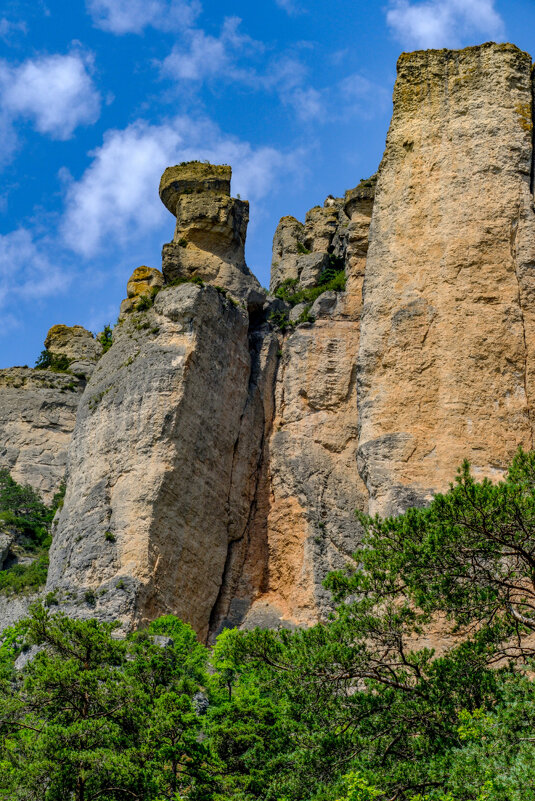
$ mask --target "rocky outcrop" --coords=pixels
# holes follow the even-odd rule
[[[29,484],[41,493],[47,504],[59,488],[64,476],[68,448],[75,423],[76,412],[85,381],[69,373],[57,373],[49,369],[41,370],[21,367],[0,370],[0,468],[8,469],[15,480],[23,484]]]
[[[137,625],[167,611],[192,623],[201,636],[206,634],[211,612],[219,593],[230,541],[241,536],[246,524],[250,476],[241,458],[236,468],[250,370],[247,314],[215,289],[187,283],[160,291],[152,308],[129,315],[114,333],[114,344],[98,365],[82,399],[69,455],[67,491],[52,548],[47,589],[57,591],[59,601],[74,613],[114,618]],[[254,441],[255,425],[249,435]]]
[[[234,604],[246,612],[240,622],[247,627],[255,625],[308,625],[331,611],[330,597],[321,584],[329,571],[343,567],[359,542],[360,533],[354,510],[367,511],[367,490],[356,469],[357,425],[356,379],[362,284],[375,181],[371,180],[348,192],[345,199],[327,198],[323,207],[317,206],[306,215],[305,225],[290,217],[282,218],[275,234],[273,248],[274,257],[271,287],[277,289],[290,279],[305,289],[315,287],[334,258],[337,268],[345,266],[347,291],[325,291],[312,304],[298,303],[288,315],[291,322],[308,306],[314,321],[290,326],[282,336],[269,431],[266,436],[263,459],[263,475],[251,528],[251,550],[243,570],[243,576],[255,575],[262,557],[265,568],[254,592],[246,582],[236,589]],[[314,258],[324,265],[311,281],[306,273],[307,266]]]
[[[265,298],[259,283],[248,268],[245,261],[244,250],[249,214],[249,202],[230,197],[231,167],[196,162],[190,162],[165,169],[160,184],[160,197],[167,208],[177,219],[173,241],[163,246],[162,257],[163,274],[167,282],[197,277],[208,283],[225,288],[239,301],[251,310],[261,307]]]
[[[533,274],[535,234],[530,182],[532,167],[532,84],[530,56],[511,45],[489,44],[460,51],[425,51],[401,55],[394,95],[393,116],[377,184],[364,286],[357,393],[359,408],[359,468],[370,493],[370,511],[385,514],[397,513],[410,505],[426,503],[435,491],[446,489],[462,459],[468,458],[476,475],[500,479],[518,446],[533,447],[533,362],[535,347]]]
[[[17,367],[0,370],[0,468],[9,470],[13,478],[20,483],[29,484],[41,494],[46,503],[50,502],[64,478],[68,447],[74,427],[77,408],[86,382],[102,352],[102,344],[88,331],[80,326],[55,325],[50,329],[45,340],[45,366],[41,369]]]
[[[349,222],[344,206],[344,199],[329,196],[325,201],[323,206],[316,206],[307,212],[304,224],[290,216],[282,217],[276,229],[273,241],[270,292],[275,293],[283,284],[294,281],[302,288],[309,288],[317,285],[323,273],[334,258],[341,266],[346,251],[347,227]]]
[[[127,298],[122,301],[120,309],[120,317],[134,310],[142,297],[146,298],[150,300],[151,294],[159,290],[164,285],[164,279],[162,274],[158,269],[142,266],[135,269],[127,283]]]
[[[87,378],[92,372],[96,363],[102,354],[103,350],[102,344],[91,332],[79,325],[69,327],[65,325],[55,325],[49,331],[45,340],[45,348],[49,352],[52,362],[62,356],[68,369],[72,374],[81,375]]]

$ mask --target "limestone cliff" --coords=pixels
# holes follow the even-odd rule
[[[499,479],[518,446],[533,447],[535,351],[535,224],[533,207],[532,80],[530,57],[511,45],[488,44],[459,51],[431,51],[403,54],[399,61],[392,121],[378,175],[310,210],[303,221],[283,216],[275,233],[270,291],[267,298],[245,263],[244,248],[249,211],[247,202],[230,196],[231,167],[193,162],[166,169],[160,185],[160,198],[177,220],[173,241],[163,246],[162,271],[144,266],[133,271],[110,349],[102,356],[86,338],[83,359],[62,344],[63,330],[50,331],[47,347],[72,366],[89,359],[88,381],[67,390],[68,374],[18,368],[0,374],[1,465],[48,492],[63,472],[68,439],[67,492],[52,546],[48,588],[71,614],[121,619],[125,626],[141,625],[156,615],[171,611],[191,623],[203,639],[230,625],[306,625],[327,614],[331,603],[321,584],[328,570],[345,565],[360,537],[354,509],[391,514],[428,501],[436,491],[446,489],[462,459],[469,458],[477,475]],[[63,422],[51,424],[52,408]]]
[[[246,314],[214,289],[187,283],[161,291],[150,310],[132,314],[116,329],[113,346],[100,361],[84,393],[69,454],[67,490],[51,552],[48,588],[58,591],[58,600],[82,613],[116,617],[137,624],[168,610],[190,621],[201,634],[206,632],[210,613],[218,594],[229,542],[241,513],[232,495],[242,496],[245,488],[232,489],[234,449],[239,436],[241,419],[246,400],[249,363]]]
[[[309,307],[311,321],[288,327],[281,339],[270,429],[265,441],[263,460],[264,472],[251,530],[252,549],[245,563],[241,585],[234,592],[234,606],[247,611],[242,622],[234,614],[230,622],[250,625],[291,625],[311,623],[330,611],[330,599],[322,584],[327,572],[344,566],[358,543],[359,533],[354,511],[367,509],[367,490],[356,469],[357,435],[357,408],[355,388],[359,337],[360,298],[374,188],[373,179],[348,192],[345,199],[327,198],[323,207],[317,206],[307,213],[304,226],[293,218],[282,218],[274,237],[271,289],[276,289],[295,281],[297,291],[317,287],[318,295],[313,303],[300,302],[289,313],[289,320],[302,306]],[[345,270],[347,291],[321,291],[321,274],[329,269],[333,259],[340,270]],[[247,577],[258,570],[259,553],[265,561],[263,580],[252,593]]]
[[[51,500],[64,478],[68,447],[74,427],[77,407],[86,381],[102,351],[102,347],[89,331],[80,327],[54,326],[48,333],[45,343],[47,359],[42,369],[19,367],[0,370],[0,468],[8,469],[16,481],[29,484],[39,491],[47,502]],[[65,359],[57,368],[57,357]]]
[[[469,459],[477,476],[501,477],[519,444],[528,449],[533,446],[533,360],[535,352],[533,276],[535,232],[530,180],[533,166],[531,57],[511,45],[489,44],[460,51],[428,51],[402,55],[399,61],[392,121],[378,178],[365,275],[357,392],[359,399],[359,470],[370,492],[370,511],[388,514],[428,501],[433,491],[446,489],[462,459]]]

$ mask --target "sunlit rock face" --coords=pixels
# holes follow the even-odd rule
[[[23,484],[29,484],[40,493],[46,502],[50,502],[64,479],[68,448],[74,427],[77,408],[86,382],[102,352],[102,345],[90,332],[80,326],[55,325],[48,331],[44,346],[49,352],[48,360],[61,358],[59,371],[54,362],[38,370],[24,366],[0,370],[0,469],[8,469],[15,480]]]
[[[63,471],[68,443],[67,491],[52,548],[48,587],[69,614],[121,620],[127,629],[170,611],[192,624],[203,640],[230,626],[302,626],[327,617],[332,603],[322,583],[329,570],[345,566],[361,537],[354,510],[395,514],[446,489],[462,459],[469,458],[476,476],[500,479],[518,446],[533,447],[535,319],[535,245],[532,188],[532,82],[530,57],[513,46],[488,44],[459,51],[424,51],[401,56],[386,150],[377,175],[309,210],[303,221],[283,216],[274,235],[270,294],[266,297],[243,259],[249,204],[230,195],[231,167],[193,162],[169,168],[162,176],[159,195],[177,221],[173,242],[164,245],[162,271],[144,265],[133,272],[110,350],[94,355],[89,383],[60,374],[17,367],[0,373],[0,426],[5,435],[0,462],[13,468],[15,477],[48,491]],[[101,346],[89,333],[77,333],[89,349]]]
[[[399,57],[393,116],[378,177],[365,272],[357,386],[359,413],[359,470],[369,490],[371,513],[394,514],[412,505],[427,503],[435,490],[446,490],[463,458],[469,459],[477,476],[501,477],[518,446],[533,447],[535,329],[534,325],[535,227],[530,183],[532,168],[532,81],[530,56],[512,45],[488,44],[459,51],[420,51]]]
[[[194,277],[198,277],[207,283],[223,287],[229,291],[231,295],[251,309],[262,306],[265,296],[259,283],[246,265],[244,251],[249,214],[249,201],[230,197],[231,167],[226,165],[213,165],[200,162],[190,162],[165,169],[160,184],[160,196],[165,206],[176,218],[176,226],[173,241],[163,246],[162,263],[164,276],[167,282]]]
[[[60,604],[73,614],[121,619],[126,625],[140,625],[158,615],[169,611],[192,623],[201,636],[206,636],[211,611],[219,593],[230,537],[245,526],[239,519],[244,512],[239,502],[247,487],[235,486],[234,455],[247,395],[250,366],[247,314],[213,288],[186,283],[160,291],[151,309],[130,315],[115,331],[113,346],[101,359],[83,396],[69,453],[67,491],[52,547],[48,589],[56,591]]]

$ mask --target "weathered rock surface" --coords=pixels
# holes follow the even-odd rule
[[[410,505],[426,503],[434,491],[446,489],[462,459],[469,459],[477,476],[501,477],[518,446],[533,447],[533,361],[535,350],[533,271],[535,265],[533,215],[530,181],[532,166],[532,85],[530,56],[512,45],[490,44],[458,51],[429,51],[404,54],[399,59],[392,121],[377,183],[365,277],[358,374],[359,434],[359,469],[370,491],[370,512],[396,513]]]
[[[272,294],[286,282],[284,299],[263,294],[243,259],[249,204],[230,197],[231,168],[193,162],[166,169],[160,187],[161,200],[177,218],[174,240],[163,248],[163,273],[145,266],[134,271],[111,348],[98,362],[82,399],[69,452],[67,492],[52,550],[48,587],[71,614],[121,619],[128,627],[170,611],[190,622],[204,639],[229,625],[307,625],[328,613],[331,603],[321,584],[328,571],[343,566],[360,538],[354,509],[389,514],[429,500],[435,491],[446,489],[462,459],[469,458],[477,476],[500,478],[518,446],[532,448],[535,394],[535,237],[532,189],[532,82],[530,57],[511,45],[489,44],[460,51],[426,51],[400,57],[392,123],[379,173],[338,198],[330,196],[301,221],[283,216],[273,239]],[[70,376],[16,368],[0,373],[0,464],[43,491],[58,489],[80,389],[67,390]],[[346,276],[345,291],[317,291],[342,266]],[[80,338],[88,347],[96,342],[87,331]],[[220,287],[181,283],[195,278]],[[50,350],[72,356],[51,340]]]
[[[255,491],[247,484],[255,479],[237,453],[254,451],[255,426],[253,422],[242,446],[240,439],[248,396],[250,365],[247,314],[213,288],[187,283],[160,291],[148,312],[130,314],[114,335],[114,344],[97,366],[82,400],[69,453],[67,492],[52,547],[47,590],[57,590],[60,602],[74,613],[116,618],[136,625],[169,611],[190,622],[203,637],[221,587],[229,542],[242,537],[250,507],[244,499]]]
[[[163,245],[162,256],[163,274],[167,282],[197,277],[208,283],[225,288],[237,299],[251,309],[261,307],[265,298],[259,283],[248,268],[245,261],[244,250],[249,214],[249,202],[230,197],[231,167],[192,162],[169,168],[163,174],[160,185],[160,197],[168,209],[177,219],[173,242]]]
[[[64,476],[69,442],[74,428],[76,413],[85,382],[72,375],[45,370],[18,367],[0,370],[0,467],[9,470],[13,478],[20,483],[29,484],[40,492],[46,502],[50,502],[53,496],[58,490]]]
[[[353,203],[329,197],[323,207],[315,207],[306,216],[305,225],[291,217],[281,218],[273,243],[272,290],[288,279],[298,280],[301,287],[315,286],[334,255],[351,279],[345,292],[323,292],[308,311],[317,322],[303,324],[281,337],[281,349],[269,426],[266,432],[261,477],[251,529],[250,550],[242,576],[254,575],[255,567],[264,560],[264,572],[253,593],[237,588],[234,605],[246,611],[241,626],[308,625],[330,612],[330,597],[321,584],[329,571],[343,567],[359,542],[360,532],[353,512],[367,509],[367,489],[357,471],[357,414],[356,381],[361,294],[374,187],[374,181],[353,191]],[[311,304],[299,303],[289,312],[289,320],[294,323]],[[308,279],[306,267],[313,262],[322,264],[313,281]],[[310,254],[302,253],[303,248],[313,250]],[[246,599],[254,598],[248,608]]]
[[[121,302],[120,313],[121,316],[133,310],[136,306],[139,299],[144,296],[150,296],[151,290],[162,287],[164,283],[164,279],[162,273],[157,269],[145,266],[140,266],[134,270],[130,278],[127,283],[127,298]]]
[[[0,595],[0,632],[6,628],[13,625],[26,616],[32,603],[39,599],[38,593],[32,593],[27,595],[14,596],[12,595],[8,596]]]
[[[64,325],[55,325],[49,331],[45,340],[45,348],[54,356],[63,356],[68,360],[70,372],[83,374],[89,376],[93,370],[95,364],[102,354],[102,344],[95,338],[91,332],[81,326],[77,325],[71,327]]]
[[[301,326],[285,338],[275,388],[273,424],[265,445],[264,458],[266,481],[253,527],[265,531],[267,560],[263,587],[245,617],[244,625],[311,624],[330,610],[328,595],[321,584],[329,570],[343,567],[358,542],[359,532],[354,513],[355,509],[366,510],[367,491],[356,470],[357,422],[355,391],[358,325],[351,321],[337,320]],[[246,571],[254,567],[258,548],[252,552]]]

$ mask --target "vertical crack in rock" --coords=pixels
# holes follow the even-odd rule
[[[519,273],[518,257],[516,245],[521,218],[520,202],[516,216],[511,223],[511,233],[510,237],[511,247],[511,257],[517,283],[517,292],[518,304],[522,333],[524,356],[523,382],[526,401],[527,413],[530,424],[531,436],[531,450],[534,446],[534,423],[530,395],[530,390],[528,377],[529,363],[529,357],[528,342],[526,332],[526,326],[523,305],[522,288]],[[533,153],[531,161],[533,162]]]
[[[281,336],[281,357],[275,383],[273,424],[266,436],[263,464],[266,484],[252,527],[265,531],[267,550],[266,582],[247,610],[242,626],[307,625],[328,614],[332,601],[321,583],[330,570],[343,567],[359,542],[360,531],[354,516],[354,508],[367,509],[367,492],[356,470],[357,430],[356,375],[362,283],[375,185],[373,177],[347,193],[345,198],[327,197],[323,207],[317,205],[307,213],[305,225],[290,217],[282,218],[274,235],[271,286],[273,291],[289,282],[304,290],[319,284],[324,269],[346,269],[346,291],[321,293],[309,311],[315,322],[303,322]],[[290,320],[297,320],[299,307],[289,310]],[[252,559],[247,557],[243,573],[251,569]]]
[[[214,636],[223,626],[240,624],[255,591],[260,591],[265,564],[256,564],[255,571],[261,576],[260,580],[252,581],[244,568],[256,529],[253,523],[259,507],[259,490],[262,477],[266,435],[272,425],[272,397],[277,364],[278,339],[265,325],[250,332],[251,369],[248,386],[248,393],[235,447],[228,501],[229,513],[228,550],[219,593],[211,613],[209,631]],[[264,562],[264,550],[260,545],[256,554],[258,561]],[[239,589],[240,584],[247,589],[240,595]]]

